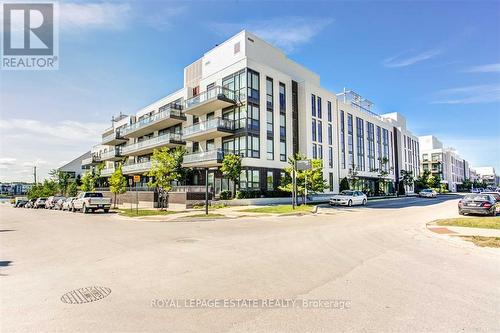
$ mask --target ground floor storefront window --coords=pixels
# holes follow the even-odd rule
[[[375,196],[390,195],[394,193],[394,185],[393,181],[389,180],[383,180],[376,178],[360,178],[353,181],[351,181],[350,188],[353,190],[358,190],[364,192],[368,196]]]

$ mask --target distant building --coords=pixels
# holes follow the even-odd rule
[[[434,136],[430,135],[419,137],[420,148],[421,170],[422,172],[427,170],[431,171],[432,175],[440,177],[442,183],[446,184],[449,191],[453,192],[457,191],[457,186],[461,184],[467,178],[466,176],[468,172],[468,162],[461,158],[454,148],[445,148],[442,142]]]
[[[483,181],[488,185],[486,186],[495,187],[499,186],[500,181],[500,177],[496,174],[494,167],[488,166],[486,167],[475,167],[473,168],[475,171],[478,177],[478,179]]]
[[[33,184],[26,183],[22,182],[14,182],[10,183],[0,183],[0,194],[5,195],[25,195],[28,191],[33,185]]]
[[[82,161],[91,157],[91,152],[89,151],[81,155],[59,168],[57,170],[62,171],[69,174],[71,178],[71,179],[75,179],[79,176],[81,176],[81,175],[86,168],[86,166],[82,165]]]

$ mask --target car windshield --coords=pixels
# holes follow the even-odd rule
[[[433,191],[429,189],[426,189],[422,190],[422,192],[429,192]]]
[[[351,196],[355,193],[352,191],[342,191],[341,194],[343,195],[350,196]]]
[[[491,193],[481,193],[484,194],[488,194],[492,196],[497,200],[499,200],[500,198],[500,194],[495,192]]]
[[[488,201],[490,200],[489,195],[468,195],[464,197],[465,200],[476,201]]]
[[[103,195],[104,194],[100,193],[88,192],[90,193],[86,193],[85,196],[86,197],[92,197],[94,198],[103,197]]]

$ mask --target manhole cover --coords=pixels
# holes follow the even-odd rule
[[[93,286],[87,287],[77,289],[69,292],[65,294],[61,297],[61,301],[65,303],[72,304],[79,304],[88,303],[100,300],[106,297],[111,293],[111,289],[106,287]]]

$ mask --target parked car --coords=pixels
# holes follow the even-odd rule
[[[55,202],[53,208],[55,210],[62,210],[62,206],[64,202],[67,199],[64,197],[58,197],[58,200],[57,201],[54,199]]]
[[[498,203],[500,200],[500,192],[494,191],[484,191],[486,192],[481,192],[481,194],[488,194],[493,196]]]
[[[421,191],[420,191],[418,195],[419,197],[432,198],[436,198],[438,194],[437,193],[435,190],[431,189],[425,189]]]
[[[34,208],[34,204],[37,199],[30,199],[24,206],[24,208]]]
[[[34,203],[33,208],[37,209],[41,208],[45,208],[45,205],[47,198],[45,198],[41,197],[37,199],[36,200]]]
[[[21,200],[17,200],[17,202],[15,202],[14,207],[19,208],[23,207],[30,201],[22,199]]]
[[[66,210],[71,211],[73,210],[73,206],[72,204],[73,200],[77,197],[69,197],[65,199],[62,205],[62,209],[63,211]]]
[[[107,213],[111,206],[111,198],[104,198],[103,194],[99,192],[81,192],[76,198],[73,202],[73,211],[80,210],[84,213],[93,212],[100,209]]]
[[[49,197],[48,197],[45,203],[45,208],[48,209],[54,209],[56,204],[59,199],[63,198],[65,197],[57,196],[51,196]]]
[[[346,190],[347,191],[342,191],[341,193],[330,198],[329,203],[331,205],[345,205],[349,206],[356,205],[365,205],[367,202],[367,197],[364,193],[360,191],[356,191]]]
[[[458,210],[460,215],[463,215],[471,213],[474,214],[479,214],[495,216],[498,206],[499,206],[496,200],[492,195],[488,194],[468,194],[461,199],[458,203]]]

